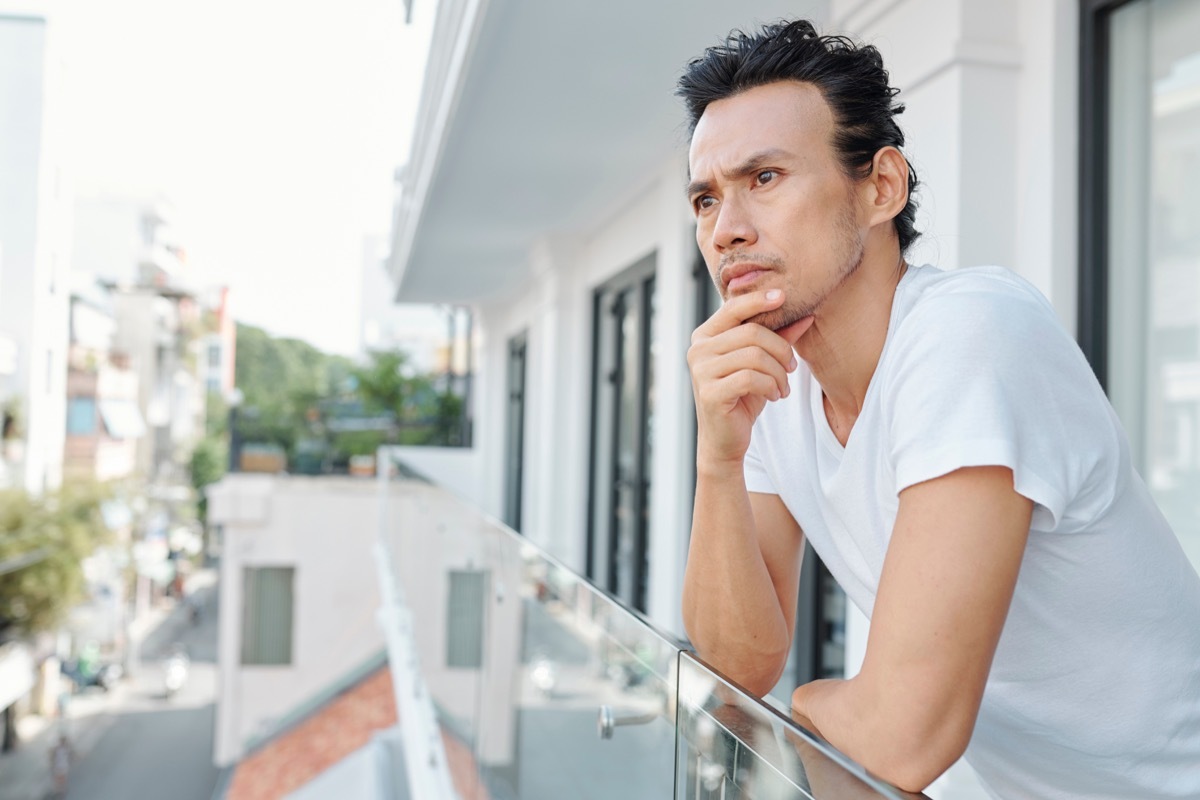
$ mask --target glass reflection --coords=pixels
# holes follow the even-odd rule
[[[855,800],[871,798],[919,798],[924,796],[902,792],[869,776],[864,770],[838,754],[804,728],[737,689],[688,653],[681,653],[679,671],[677,778],[676,800],[801,800]]]
[[[1200,566],[1200,227],[1200,201],[1193,190],[1200,172],[1200,5],[1174,0],[1142,0],[1124,5],[1111,14],[1109,235],[1110,397],[1130,437],[1135,462],[1194,565]]]

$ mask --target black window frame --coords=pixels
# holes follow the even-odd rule
[[[1079,227],[1078,252],[1077,340],[1102,388],[1108,390],[1109,328],[1109,274],[1108,225],[1109,205],[1108,184],[1110,88],[1109,72],[1111,65],[1110,19],[1114,11],[1135,0],[1080,0],[1079,151]]]
[[[525,437],[527,417],[528,361],[528,329],[524,329],[508,339],[506,369],[506,432],[505,457],[506,461],[504,522],[515,531],[520,532],[522,527],[524,476]]]
[[[646,612],[650,575],[649,554],[650,526],[648,500],[651,469],[648,436],[648,413],[646,388],[652,368],[650,364],[652,340],[652,298],[656,281],[658,253],[655,249],[594,288],[592,307],[592,340],[588,488],[585,573],[590,582],[619,603],[640,612]],[[618,382],[623,363],[614,364],[614,371],[602,373],[603,317],[611,312],[611,305],[630,293],[638,304],[640,322],[638,347],[639,395],[635,412],[635,426],[638,431],[638,474],[634,480],[635,508],[644,510],[645,516],[636,523],[635,549],[640,555],[633,568],[633,598],[628,601],[618,595],[614,537],[616,500],[599,489],[601,448],[612,453],[616,451],[618,431],[600,419],[600,402],[604,384]],[[606,548],[603,563],[597,558],[598,532],[596,520],[602,502],[608,514]],[[605,432],[609,441],[601,441]],[[618,363],[622,357],[616,352]]]

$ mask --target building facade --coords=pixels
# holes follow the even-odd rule
[[[116,324],[111,298],[106,290],[90,281],[71,295],[71,336],[68,362],[66,440],[64,454],[64,474],[69,478],[102,482],[127,478],[135,473],[138,440],[146,434],[146,428],[138,407],[138,379],[125,354],[115,350],[113,346]]]
[[[67,361],[71,204],[62,138],[62,69],[55,55],[53,30],[44,14],[8,13],[9,4],[0,5],[0,128],[6,132],[0,142],[0,251],[0,399],[4,416],[3,461],[0,465],[0,482],[36,493],[59,486],[62,476]]]
[[[922,233],[908,260],[948,268],[987,264],[1008,266],[1039,288],[1078,340],[1129,433],[1139,468],[1195,565],[1200,565],[1200,212],[1187,188],[1200,160],[1200,4],[1165,0],[833,0],[818,2],[689,3],[685,12],[625,2],[589,6],[444,0],[438,7],[413,150],[399,195],[389,266],[400,302],[458,303],[474,308],[478,327],[475,442],[463,453],[414,449],[405,455],[413,466],[513,525],[601,587],[670,630],[682,632],[680,602],[694,483],[694,417],[685,357],[691,331],[716,307],[710,280],[697,254],[692,217],[682,194],[687,173],[683,109],[671,91],[684,64],[731,29],[808,15],[824,33],[846,33],[880,48],[903,103],[907,153],[921,178],[917,227]],[[808,559],[795,654],[780,690],[814,676],[854,674],[865,650],[868,623]]]
[[[380,602],[372,551],[378,530],[379,493],[374,481],[328,476],[315,477],[233,473],[207,489],[209,523],[222,531],[218,665],[219,677],[213,762],[222,767],[237,761],[260,740],[276,731],[282,720],[383,650],[383,636],[375,617]]]

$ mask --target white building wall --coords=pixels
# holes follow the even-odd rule
[[[0,7],[0,128],[5,134],[0,139],[0,289],[0,334],[16,344],[16,369],[0,389],[6,398],[17,398],[25,434],[23,474],[11,477],[34,493],[55,487],[61,482],[66,408],[65,400],[69,307],[70,210],[68,176],[64,166],[58,96],[61,92],[62,71],[55,57],[50,25],[42,16],[7,16]]]
[[[659,299],[654,324],[655,423],[651,473],[650,616],[665,627],[681,633],[680,595],[690,513],[692,446],[691,393],[685,356],[692,327],[694,243],[692,224],[682,194],[685,170],[682,152],[671,156],[644,186],[632,187],[627,199],[609,218],[576,235],[541,239],[529,253],[532,279],[505,301],[479,310],[480,344],[476,381],[477,421],[474,444],[481,469],[474,492],[463,491],[461,478],[447,485],[495,517],[502,513],[505,463],[508,340],[528,331],[522,532],[577,571],[584,571],[590,467],[593,298],[596,288],[652,252],[656,254],[656,291]],[[406,451],[411,464],[431,475],[444,470],[445,453]]]
[[[248,475],[231,475],[209,490],[209,518],[224,529],[221,571],[218,663],[219,677],[213,761],[222,766],[239,759],[250,739],[269,730],[274,722],[383,650],[383,636],[374,616],[380,605],[377,572],[372,551],[378,532],[378,497],[375,482],[348,478]],[[240,665],[243,569],[249,567],[294,567],[293,662],[290,666],[244,666]]]
[[[137,447],[137,471],[144,479],[154,475],[155,429],[167,424],[162,402],[157,402],[161,392],[156,353],[160,341],[159,308],[167,301],[150,292],[121,291],[113,294],[116,329],[113,342],[115,349],[129,356],[131,369],[136,373],[138,382],[137,405],[147,425],[147,433],[139,439]]]

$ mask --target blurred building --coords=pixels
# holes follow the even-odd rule
[[[71,214],[69,180],[62,144],[63,120],[60,108],[62,69],[55,55],[53,29],[43,14],[8,13],[13,3],[0,3],[0,131],[0,263],[0,412],[3,416],[3,446],[0,455],[0,485],[21,486],[34,493],[58,486],[62,478],[67,360]]]
[[[217,705],[213,761],[220,766],[229,766],[272,737],[302,708],[383,650],[383,635],[374,617],[381,601],[372,555],[378,529],[379,491],[374,481],[332,476],[315,477],[234,473],[207,489],[209,524],[222,530]]]
[[[229,287],[217,287],[208,290],[202,294],[205,333],[201,343],[201,360],[199,364],[199,376],[206,392],[210,395],[216,394],[222,398],[228,398],[235,385],[236,347],[236,323],[232,311]]]
[[[386,247],[379,237],[367,237],[364,241],[360,301],[360,334],[359,357],[365,357],[370,351],[389,350],[400,350],[407,354],[413,374],[439,372],[445,369],[444,354],[447,344],[447,308],[430,305],[398,304],[394,302],[394,289],[386,269]]]
[[[135,473],[138,441],[148,433],[138,405],[138,376],[131,368],[128,355],[114,349],[116,323],[113,299],[107,289],[92,280],[85,280],[71,296],[71,332],[67,381],[67,412],[64,472],[67,477],[104,482],[129,477]]]
[[[186,486],[191,448],[204,431],[205,383],[210,372],[206,338],[220,332],[220,304],[206,320],[200,294],[171,221],[170,207],[162,201],[141,205],[133,216],[122,214],[124,235],[133,236],[135,245],[126,252],[114,252],[114,256],[131,256],[134,262],[113,264],[107,275],[133,273],[133,277],[110,282],[115,324],[113,346],[127,356],[130,368],[137,374],[138,408],[149,430],[137,445],[136,468],[139,476],[169,494],[171,487]],[[103,244],[89,234],[77,238],[78,262],[85,266]],[[114,209],[129,211],[124,201],[114,201]],[[222,305],[225,296],[217,295],[213,300]],[[217,382],[224,380],[218,363]]]
[[[203,435],[207,394],[227,397],[234,383],[236,327],[228,288],[207,284],[202,273],[189,262],[173,208],[167,200],[110,196],[79,197],[75,204],[74,271],[96,278],[109,287],[116,328],[113,346],[126,356],[138,379],[138,408],[150,430],[138,446],[137,473],[148,481],[166,486],[186,484],[186,466],[193,444]]]

